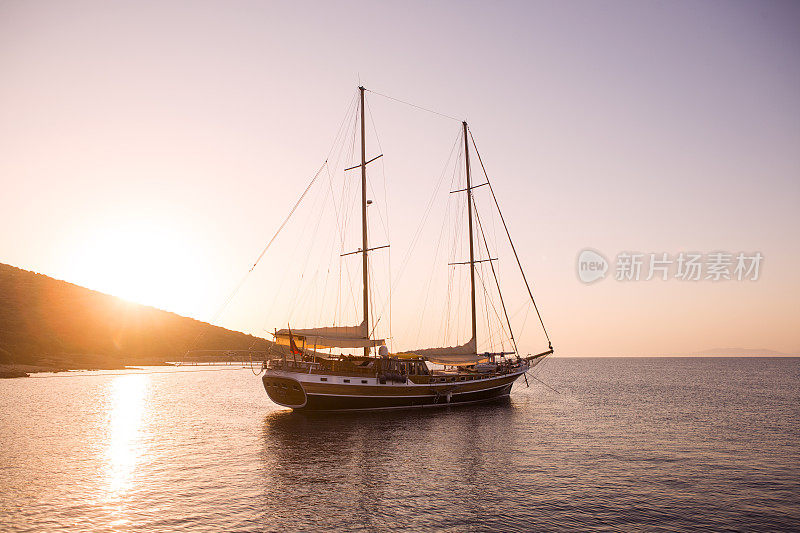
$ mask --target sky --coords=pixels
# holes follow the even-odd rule
[[[0,261],[136,301],[261,336],[293,319],[300,328],[316,314],[287,290],[309,279],[286,269],[298,265],[298,238],[325,198],[325,184],[319,184],[222,314],[218,312],[330,152],[360,82],[370,89],[368,154],[385,156],[370,168],[372,244],[391,242],[392,257],[374,254],[376,292],[392,284],[407,255],[413,258],[379,324],[400,349],[437,340],[446,321],[440,294],[428,300],[425,287],[440,289],[451,271],[443,254],[441,268],[429,266],[448,206],[457,201],[443,189],[416,249],[410,245],[441,174],[458,172],[446,162],[463,120],[468,120],[558,356],[585,356],[686,354],[708,349],[736,347],[800,353],[800,280],[795,272],[800,256],[800,6],[793,2],[28,2],[0,1]],[[644,280],[616,280],[620,254],[701,254],[706,268],[714,252],[762,254],[758,279],[675,279],[676,261],[667,279]],[[525,322],[519,334],[520,352],[537,352],[547,344],[525,304],[527,293],[514,274],[514,259],[502,245],[502,225],[486,214],[499,255],[500,280],[509,282],[512,323]],[[607,277],[585,284],[578,276],[577,257],[583,249],[594,249],[609,261]],[[454,121],[377,95],[384,94],[460,119]],[[485,187],[473,193],[483,214],[492,206]],[[450,256],[463,252],[463,239]]]

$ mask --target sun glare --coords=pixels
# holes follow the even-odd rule
[[[181,314],[196,316],[202,313],[202,278],[198,266],[203,264],[188,235],[168,226],[146,221],[135,220],[94,229],[89,235],[84,235],[78,245],[73,248],[70,267],[73,282],[138,303],[149,305]]]
[[[147,377],[139,375],[129,375],[116,378],[112,381],[110,393],[111,399],[111,409],[109,413],[109,430],[110,440],[107,457],[108,500],[119,500],[127,488],[141,452],[141,442],[140,428],[145,407],[145,400],[148,383]]]

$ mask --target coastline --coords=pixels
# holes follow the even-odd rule
[[[40,365],[8,363],[6,364],[0,364],[0,379],[8,379],[30,377],[30,374],[39,373],[56,373],[83,370],[83,371],[102,370],[121,370],[135,368],[133,365],[115,364],[107,365],[72,365],[68,366],[58,365]],[[147,366],[168,366],[167,362],[147,362]]]

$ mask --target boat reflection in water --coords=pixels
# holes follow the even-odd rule
[[[263,429],[264,506],[275,528],[301,522],[310,528],[385,528],[401,518],[404,527],[439,527],[486,523],[486,511],[491,508],[522,465],[515,465],[509,455],[485,454],[486,449],[516,446],[514,439],[491,428],[504,427],[519,416],[512,400],[506,397],[490,403],[435,409],[422,418],[415,410],[327,414],[285,411],[274,412],[264,418]],[[502,464],[494,459],[506,458]]]

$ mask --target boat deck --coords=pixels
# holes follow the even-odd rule
[[[404,361],[405,367],[394,358],[380,359],[366,359],[362,358],[348,359],[317,359],[313,361],[298,361],[277,359],[269,360],[266,368],[270,370],[327,376],[356,377],[374,377],[383,375],[394,381],[402,379],[410,384],[427,384],[483,380],[518,372],[520,366],[515,362],[498,363],[492,370],[461,367],[453,369],[431,369],[421,360]]]

